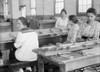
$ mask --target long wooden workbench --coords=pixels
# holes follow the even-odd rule
[[[58,42],[64,42],[66,40],[67,36],[67,31],[66,30],[62,30],[54,28],[47,28],[49,29],[45,29],[35,30],[36,33],[37,31],[39,38],[39,44],[40,46],[47,45],[51,43],[52,44],[56,44]]]
[[[85,42],[77,43],[61,44],[55,45],[43,47],[38,50],[36,50],[33,52],[37,51],[36,52],[39,56],[38,61],[39,65],[38,63],[39,67],[39,72],[44,72],[44,67],[45,61],[47,61],[51,63],[53,63],[53,64],[58,66],[60,70],[60,72],[66,72],[76,69],[91,65],[93,64],[100,63],[100,56],[99,51],[100,53],[100,47],[99,45],[100,43],[95,41],[89,41]],[[57,37],[58,35],[59,39],[60,39],[62,35],[67,35],[67,31],[65,29],[64,31],[62,30],[57,29],[53,28],[49,28],[51,29],[47,29],[35,30],[36,33],[37,31],[40,40],[46,38],[53,37]],[[3,40],[8,40],[6,42],[2,40],[1,43],[1,44],[5,43],[9,42],[7,43],[11,42],[11,38],[7,37],[9,38],[6,39],[2,36],[5,39]],[[89,52],[91,53],[84,53],[86,52],[90,51]],[[2,35],[1,33],[0,35]],[[92,53],[93,51],[93,55]],[[9,36],[9,33],[8,34]],[[86,50],[88,51],[85,51]]]
[[[60,38],[62,38],[59,36],[64,35],[66,35],[67,34],[65,30],[65,32],[62,32],[61,30],[53,28],[49,28],[51,29],[45,29],[33,30],[38,33],[39,39],[39,45],[41,46],[46,45],[50,43],[53,43],[60,42]],[[2,51],[3,55],[5,61],[9,59],[9,55],[10,49],[13,49],[14,47],[13,43],[15,42],[13,41],[11,35],[10,37],[10,33],[14,34],[15,37],[17,34],[17,32],[1,32],[0,35],[0,50]]]
[[[62,30],[54,28],[50,28],[46,29],[41,29],[35,30],[33,31],[37,32],[39,37],[38,36],[39,40],[39,44],[42,45],[46,45],[50,43],[54,43],[59,42],[61,41],[61,37],[62,35],[67,35],[67,31],[66,30]],[[13,40],[12,39],[10,36],[10,33],[14,34],[15,37],[17,34],[17,32],[3,32],[1,33],[0,34],[0,43],[5,43],[6,41],[6,43]],[[66,36],[66,37],[67,37],[68,36]]]
[[[65,53],[65,49],[64,50],[60,49],[58,52],[55,48],[52,52],[51,49],[46,49],[47,47],[42,49],[42,48],[38,50],[34,50],[34,52],[37,52],[39,56],[38,61],[39,65],[38,63],[39,67],[39,72],[44,72],[44,69],[45,61],[48,62],[52,63],[53,64],[58,66],[59,67],[59,71],[62,72],[66,72],[80,68],[88,66],[94,64],[100,63],[100,45],[97,43],[93,41],[94,42],[91,41],[87,42],[79,43],[79,45],[73,44],[75,45],[70,45],[70,47],[67,43],[66,46],[67,47],[64,47],[67,49]],[[46,51],[48,52],[50,53],[46,53]],[[53,45],[51,48],[54,47]],[[49,46],[48,48],[50,48]]]

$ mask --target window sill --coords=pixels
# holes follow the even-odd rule
[[[87,14],[85,13],[77,13],[77,16],[85,16]]]

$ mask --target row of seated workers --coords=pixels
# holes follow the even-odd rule
[[[67,15],[67,11],[64,9],[61,10],[61,17],[58,18],[55,24],[55,28],[63,30],[67,30],[68,31],[68,35],[66,41],[64,42],[72,42],[70,43],[79,41],[94,40],[98,40],[99,38],[100,30],[99,26],[100,28],[100,24],[99,22],[94,19],[96,19],[96,15],[97,15],[96,9],[92,8],[89,8],[86,13],[86,18],[88,19],[84,22],[80,20],[79,21],[75,15],[70,15],[68,19]],[[40,48],[39,47],[38,39],[38,35],[35,31],[34,33],[34,30],[28,27],[29,25],[29,24],[26,18],[22,17],[19,17],[17,21],[17,26],[19,30],[19,31],[16,37],[12,36],[15,39],[14,46],[16,49],[13,53],[11,50],[10,57],[11,59],[13,54],[15,56],[13,57],[17,60],[15,61],[37,61],[38,56],[37,55],[37,54],[31,51],[34,49]],[[15,69],[15,72],[20,72],[24,72],[22,68],[18,69],[17,70],[17,71]],[[26,69],[31,70],[31,67],[27,67]]]

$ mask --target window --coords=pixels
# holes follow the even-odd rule
[[[4,17],[7,17],[8,15],[8,0],[4,0]]]
[[[59,14],[64,7],[64,0],[56,0],[55,5],[55,14]]]
[[[31,15],[36,15],[36,0],[31,0],[31,5],[30,3],[31,7]]]
[[[78,13],[85,13],[86,12],[88,8],[92,7],[92,0],[78,0]]]
[[[26,6],[22,6],[21,9],[21,15],[22,17],[26,17]]]

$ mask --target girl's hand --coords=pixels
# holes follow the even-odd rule
[[[84,40],[85,39],[78,38],[77,37],[76,42],[83,42]]]
[[[14,41],[16,38],[16,36],[14,32],[10,32],[9,35]]]
[[[65,41],[64,43],[66,44],[67,43],[72,43],[69,41]]]

